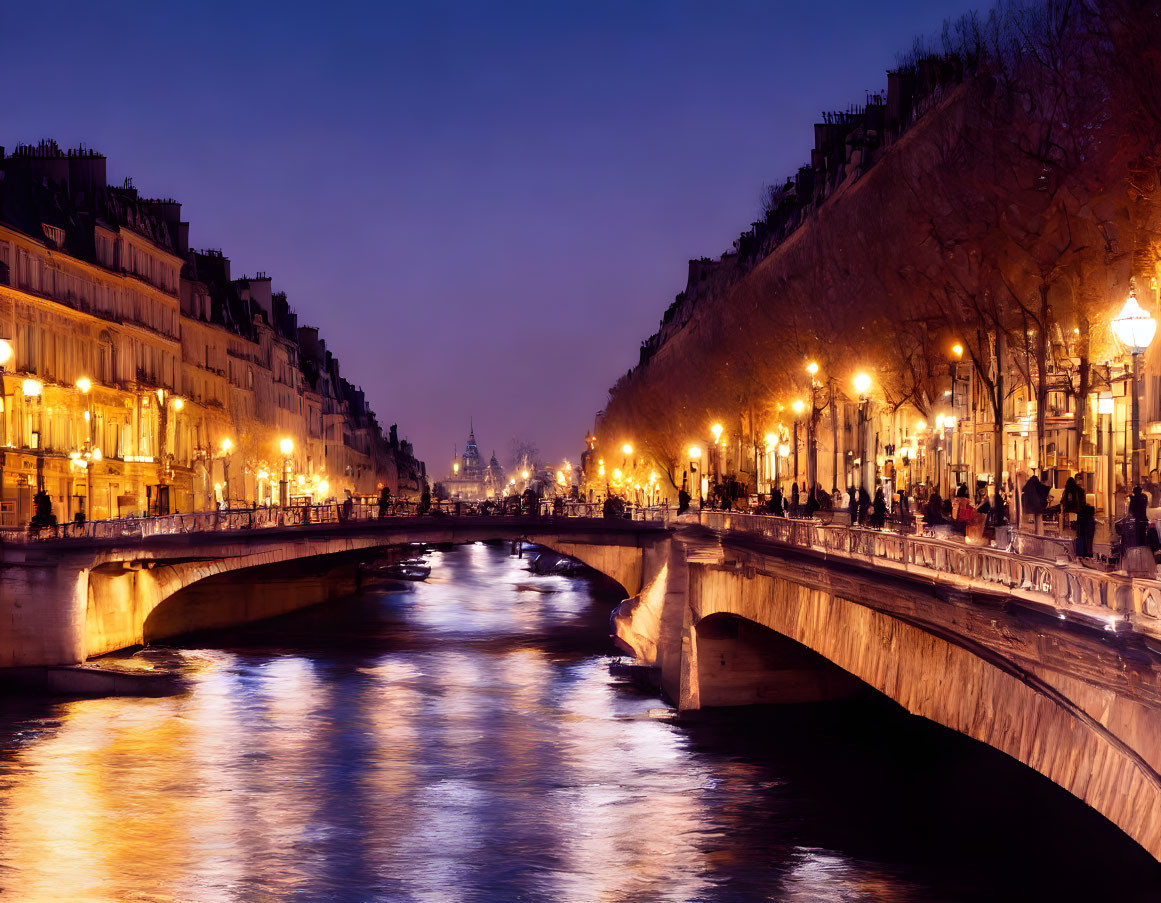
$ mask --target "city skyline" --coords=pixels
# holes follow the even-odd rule
[[[109,157],[111,183],[130,176],[145,195],[176,197],[191,223],[191,245],[222,249],[238,275],[266,271],[309,325],[323,328],[352,382],[363,387],[385,426],[396,421],[421,458],[441,469],[471,416],[486,424],[501,455],[512,436],[531,437],[549,460],[578,456],[584,431],[616,378],[636,363],[634,349],[683,285],[686,259],[721,254],[756,215],[762,184],[781,182],[808,158],[811,124],[825,110],[861,103],[863,92],[881,90],[896,54],[964,8],[904,3],[885,13],[853,8],[828,25],[827,42],[843,49],[841,64],[774,92],[764,74],[809,68],[818,27],[807,6],[774,11],[739,3],[711,18],[693,6],[544,10],[507,8],[494,17],[463,7],[434,29],[430,11],[376,12],[355,36],[337,19],[318,28],[298,14],[273,20],[268,9],[191,19],[140,6],[122,18],[79,7],[66,20],[57,62],[7,114],[2,143],[11,146],[53,137],[66,147],[83,142]],[[192,69],[134,84],[131,104],[115,92],[73,92],[82,71],[101,60],[93,46],[128,46],[140,70],[164,72],[172,59],[193,59]],[[0,66],[11,77],[31,70],[30,48],[15,47]],[[35,30],[35,10],[14,10],[16,29]],[[464,134],[476,151],[464,156]]]

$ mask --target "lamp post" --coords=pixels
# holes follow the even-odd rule
[[[702,496],[701,479],[697,467],[697,463],[701,457],[702,453],[700,447],[695,445],[689,448],[691,489],[693,489],[693,483],[696,479],[697,489],[697,494],[700,508],[703,500]]]
[[[223,455],[225,506],[228,511],[231,507],[230,498],[231,500],[229,467],[231,459],[232,441],[228,438],[223,438],[221,445],[221,451]]]
[[[1140,357],[1152,341],[1156,331],[1156,320],[1140,307],[1135,294],[1135,290],[1131,288],[1129,296],[1119,314],[1111,323],[1112,330],[1120,343],[1130,351],[1132,362],[1132,384],[1131,407],[1132,414],[1131,449],[1132,459],[1132,477],[1134,486],[1140,485],[1141,466],[1139,444],[1139,379]]]
[[[280,506],[286,508],[289,503],[289,460],[294,448],[293,440],[289,438],[284,438],[280,440],[279,446],[283,459],[282,473],[280,483]]]
[[[868,396],[872,383],[871,377],[867,374],[860,372],[854,376],[853,384],[859,399],[858,420],[858,442],[859,482],[860,488],[867,488],[866,473],[866,425],[867,421],[866,410]]]
[[[794,482],[799,481],[799,438],[798,434],[799,420],[805,409],[805,403],[801,400],[795,400],[792,404],[792,409],[795,415],[793,423],[793,460]]]
[[[6,453],[4,449],[8,444],[8,416],[5,379],[5,369],[12,356],[12,347],[8,341],[0,339],[0,419],[0,462],[0,525],[5,525],[2,510],[2,506],[5,495],[4,490],[4,466]]]
[[[818,384],[816,379],[819,369],[818,363],[812,361],[807,365],[806,370],[810,377],[810,393],[809,410],[807,414],[807,472],[806,476],[807,490],[805,494],[808,499],[817,485],[817,437],[816,433],[817,395]]]
[[[721,462],[720,457],[721,453],[719,444],[723,429],[720,423],[716,423],[711,426],[711,431],[714,441],[714,450],[712,463],[715,483],[720,483],[721,473]]]
[[[1106,457],[1105,492],[1105,510],[1106,516],[1111,518],[1115,508],[1115,484],[1113,442],[1113,416],[1115,409],[1115,399],[1110,395],[1098,396],[1097,411],[1099,419],[1098,430],[1099,445]]]

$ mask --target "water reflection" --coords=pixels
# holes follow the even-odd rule
[[[21,901],[176,901],[355,900],[457,901],[778,901],[782,903],[1034,899],[1156,899],[1157,870],[1132,844],[1012,764],[889,711],[813,710],[718,713],[691,722],[675,720],[651,695],[626,684],[610,670],[605,626],[611,600],[580,579],[532,575],[504,547],[481,545],[431,553],[432,579],[405,592],[371,592],[216,640],[222,647],[141,653],[184,670],[194,688],[174,699],[80,701],[0,711],[0,886],[3,898]]]

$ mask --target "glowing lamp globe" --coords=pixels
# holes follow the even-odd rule
[[[803,413],[805,406],[804,402],[801,400],[795,400],[792,405],[792,408],[795,414],[801,415]]]
[[[33,397],[42,395],[43,391],[43,385],[40,381],[33,379],[25,379],[22,384],[23,395],[27,397]]]
[[[1117,339],[1134,354],[1142,353],[1154,339],[1157,323],[1138,303],[1135,292],[1131,292],[1119,314],[1110,324]]]
[[[711,426],[711,432],[714,436],[715,442],[719,440],[721,435],[723,431],[721,424],[716,423]]]
[[[82,393],[87,394],[91,389],[92,385],[91,380],[86,377],[82,377],[76,381],[76,388]]]
[[[870,390],[872,383],[871,377],[865,373],[859,373],[854,378],[853,382],[856,392],[860,395],[866,395]]]
[[[7,340],[0,340],[0,366],[6,365],[12,357],[12,346]]]
[[[631,444],[625,443],[622,447],[623,453],[627,455],[632,454],[633,448]]]
[[[765,436],[765,443],[768,448],[774,446],[776,442],[776,436],[772,433],[767,433]]]
[[[691,446],[689,450],[689,457],[692,459],[700,459],[702,453],[699,446]]]
[[[810,362],[806,368],[807,372],[813,377],[818,373],[819,367],[816,362]]]
[[[292,439],[288,438],[283,438],[280,442],[279,446],[280,450],[283,455],[289,455],[293,452],[294,444]]]

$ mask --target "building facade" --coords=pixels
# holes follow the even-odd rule
[[[284,479],[292,502],[375,495],[385,486],[395,495],[418,495],[425,469],[393,427],[386,438],[360,390],[340,376],[338,363],[314,329],[300,326],[284,295],[272,292],[269,275],[232,279],[229,260],[218,251],[192,251],[177,201],[142,198],[129,182],[119,188],[106,184],[104,156],[85,150],[62,151],[53,141],[0,153],[0,375],[0,526],[27,524],[37,491],[46,491],[58,520],[183,512],[278,502]]]

